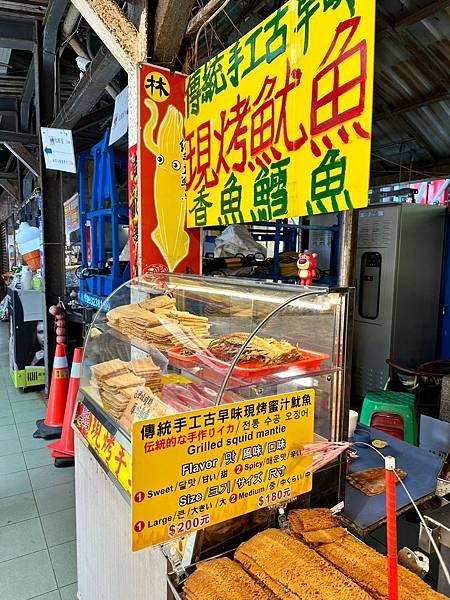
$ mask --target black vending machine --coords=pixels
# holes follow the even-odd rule
[[[7,287],[11,305],[10,330],[9,344],[10,364],[10,372],[12,380],[16,388],[24,388],[45,385],[44,342],[43,303],[43,292],[35,290],[23,290]]]

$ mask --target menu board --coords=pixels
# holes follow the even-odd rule
[[[308,389],[185,413],[157,419],[152,419],[134,423],[132,437],[132,549],[135,551],[181,537],[201,529],[270,505],[285,502],[296,496],[310,491],[312,487],[311,456],[301,456],[303,444],[312,442],[314,431],[314,390]]]

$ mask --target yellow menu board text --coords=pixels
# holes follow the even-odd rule
[[[132,547],[134,551],[159,544],[264,507],[286,501],[312,488],[311,457],[301,457],[302,445],[313,441],[314,415],[314,390],[303,390],[296,392],[267,397],[134,423],[132,439]]]

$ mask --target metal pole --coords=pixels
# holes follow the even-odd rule
[[[48,390],[55,348],[55,337],[52,318],[48,314],[48,307],[58,302],[58,298],[64,296],[65,286],[65,241],[63,205],[61,199],[61,177],[59,173],[51,172],[46,170],[42,150],[40,131],[40,126],[49,126],[53,119],[54,105],[54,90],[55,80],[50,71],[45,72],[48,77],[44,77],[43,60],[42,33],[41,25],[36,23],[36,40],[34,56],[35,80],[36,131],[39,139],[40,178],[42,202],[42,242],[44,291],[45,299],[44,305],[45,347],[46,381]]]
[[[354,210],[350,210],[340,213],[339,238],[339,255],[338,278],[338,287],[352,287],[354,283],[354,274],[358,220],[358,213]]]
[[[338,286],[345,287],[353,287],[355,280],[354,276],[358,221],[358,214],[354,209],[340,213],[339,228],[340,235],[339,240],[338,281]],[[345,350],[345,367],[342,378],[338,379],[341,390],[341,404],[337,402],[336,406],[342,406],[342,410],[341,414],[336,415],[337,419],[336,423],[337,429],[343,434],[347,432],[348,424],[348,418],[351,394],[352,376],[353,327],[354,303],[354,294],[350,292],[348,298],[348,304],[346,308],[348,314]],[[341,465],[340,482],[345,483],[345,474],[342,470],[342,462]]]

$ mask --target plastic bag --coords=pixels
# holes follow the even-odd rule
[[[242,254],[245,256],[249,254],[261,253],[266,258],[266,248],[254,240],[251,234],[245,225],[241,224],[228,226],[216,239],[215,244],[214,257],[219,258],[235,256],[238,254]]]
[[[9,320],[9,318],[11,310],[10,299],[9,295],[6,295],[2,301],[0,303],[0,320],[4,322]]]

